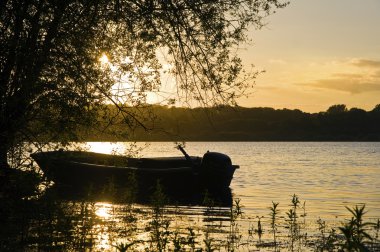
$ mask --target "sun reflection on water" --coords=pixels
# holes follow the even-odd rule
[[[89,151],[94,152],[107,154],[111,154],[124,153],[125,151],[125,146],[122,145],[122,144],[115,142],[87,142],[87,145],[89,149]]]
[[[100,230],[97,235],[97,238],[99,242],[96,247],[97,247],[97,250],[102,251],[110,251],[110,250],[112,247],[111,242],[110,235],[107,228],[103,229],[105,230]],[[99,228],[103,228],[100,226],[99,224]]]
[[[99,224],[94,226],[94,230],[96,234],[97,240],[96,248],[100,251],[108,251],[112,248],[111,235],[107,226],[108,225],[104,225],[103,221],[108,222],[108,221],[112,221],[113,217],[113,205],[109,203],[100,202],[96,202],[98,203],[95,203],[95,214],[102,222]]]
[[[96,209],[95,212],[96,216],[100,217],[102,219],[110,219],[112,216],[112,204],[108,203],[105,203],[99,202],[95,204]]]

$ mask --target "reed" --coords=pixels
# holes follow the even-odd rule
[[[151,197],[151,201],[152,213],[151,220],[147,226],[146,230],[150,232],[150,238],[149,242],[151,250],[159,252],[166,251],[169,241],[169,237],[171,233],[169,230],[170,221],[164,214],[164,207],[166,203],[167,199],[162,187],[159,181],[157,181],[155,189]]]
[[[263,233],[264,233],[264,231],[263,227],[261,223],[261,219],[265,217],[263,216],[256,216],[257,220],[258,218],[257,225],[257,230],[256,228],[255,232],[258,236],[259,241],[258,242],[259,246],[260,245],[262,241],[261,241]]]
[[[298,221],[298,216],[297,211],[299,207],[300,202],[298,197],[295,193],[292,197],[291,206],[290,204],[291,208],[286,213],[287,220],[286,218],[287,223],[287,227],[289,231],[289,235],[288,236],[290,241],[289,245],[290,251],[294,251],[296,241],[299,240],[300,235],[300,227]]]
[[[213,242],[214,242],[214,238],[213,240],[210,236],[210,233],[208,232],[205,233],[205,238],[203,239],[204,245],[204,251],[207,252],[213,252],[215,250]]]
[[[270,209],[270,219],[271,231],[273,234],[273,242],[275,250],[276,252],[278,249],[277,244],[277,240],[276,238],[278,225],[277,223],[278,219],[278,215],[280,211],[278,209],[279,202],[276,203],[272,201],[272,206],[268,209]]]
[[[231,252],[232,252],[239,248],[241,244],[240,243],[242,236],[240,232],[240,226],[238,222],[238,219],[242,217],[243,213],[242,209],[241,200],[238,198],[234,199],[233,204],[230,209],[229,227],[229,231],[227,236],[226,239],[226,243],[225,247],[226,251]]]

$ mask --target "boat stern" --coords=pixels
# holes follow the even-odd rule
[[[199,173],[201,178],[202,184],[209,188],[215,189],[224,188],[229,188],[234,173],[238,166],[232,164],[230,157],[224,154],[216,152],[206,152],[203,157]]]

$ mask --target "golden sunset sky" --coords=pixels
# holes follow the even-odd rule
[[[267,18],[267,26],[259,30],[251,30],[252,45],[245,46],[241,53],[243,60],[246,65],[254,64],[257,69],[262,69],[266,71],[257,78],[253,94],[248,98],[241,99],[239,105],[247,107],[267,107],[297,109],[309,112],[325,111],[329,106],[336,104],[346,104],[348,108],[357,107],[367,110],[372,110],[376,104],[380,104],[380,0],[291,0],[290,5]]]

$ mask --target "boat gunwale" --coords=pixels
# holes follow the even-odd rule
[[[159,172],[178,171],[184,171],[188,170],[190,171],[194,171],[194,168],[189,166],[176,167],[166,168],[143,168],[137,167],[123,166],[105,165],[92,163],[80,162],[72,161],[68,161],[64,160],[64,162],[76,164],[102,168],[109,169],[113,168],[120,169],[128,169],[138,171],[146,171],[155,172],[159,171]]]

